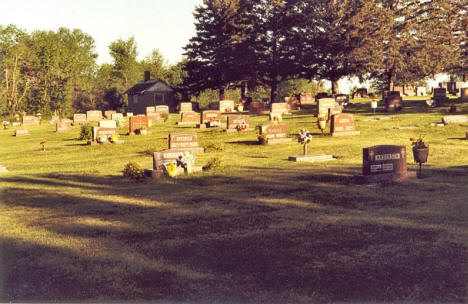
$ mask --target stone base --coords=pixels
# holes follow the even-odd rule
[[[198,122],[178,122],[175,124],[180,125],[198,125]]]
[[[360,135],[360,131],[349,131],[345,132],[336,132],[331,134],[331,136],[335,136],[333,137],[340,136],[345,136]]]
[[[253,128],[248,128],[242,131],[238,131],[237,129],[226,129],[225,131],[229,133],[234,132],[240,132],[251,131],[255,129]]]
[[[263,111],[259,111],[258,114],[265,115],[269,115],[270,113],[270,111],[265,110]]]
[[[399,182],[403,182],[409,179],[413,179],[417,177],[417,175],[415,171],[409,171],[405,174],[395,173],[380,174],[372,175],[355,175],[354,178],[354,182],[357,184],[365,184],[380,183]]]
[[[154,179],[158,179],[165,176],[165,172],[162,170],[157,170],[149,168],[150,169],[144,169],[144,172],[145,176],[150,177]],[[191,168],[191,172],[187,174],[193,173],[200,172],[204,169],[202,167],[198,166],[194,166]],[[175,176],[178,176],[186,174],[185,173],[184,169],[180,167],[177,167]]]
[[[311,162],[326,161],[337,160],[331,155],[317,154],[319,155],[309,155],[295,156],[291,156],[287,159],[290,161],[299,162]]]
[[[292,138],[281,138],[277,139],[269,139],[267,140],[267,144],[278,144],[290,142],[292,141]]]

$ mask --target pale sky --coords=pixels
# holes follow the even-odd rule
[[[183,52],[182,47],[186,45],[191,37],[195,35],[194,19],[192,13],[196,5],[201,4],[203,0],[64,0],[0,0],[0,25],[14,24],[29,32],[36,30],[55,30],[62,26],[72,29],[79,29],[93,37],[95,41],[96,51],[98,55],[98,63],[111,62],[108,47],[110,43],[120,38],[125,40],[133,36],[136,42],[140,60],[151,53],[153,49],[158,49],[171,65],[181,60]]]

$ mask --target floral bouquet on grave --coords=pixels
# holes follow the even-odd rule
[[[245,122],[240,123],[242,124],[237,125],[237,131],[245,131],[247,128],[247,124],[245,124]]]
[[[420,134],[419,138],[415,139],[416,138],[410,138],[411,143],[413,147],[413,148],[420,149],[424,148],[428,148],[428,146],[424,143],[422,134],[421,136]]]
[[[302,128],[298,135],[298,142],[303,145],[303,151],[304,155],[307,155],[307,145],[312,139],[312,135],[309,131],[304,128]]]
[[[185,152],[183,156],[181,155],[177,161],[177,166],[179,166],[183,168],[186,173],[191,173],[192,171],[192,167],[194,163],[196,157],[189,152]]]
[[[267,133],[268,132],[264,131],[262,133],[261,126],[259,126],[259,131],[256,132],[258,140],[261,144],[265,144],[267,139]]]
[[[163,166],[164,170],[167,174],[167,175],[171,177],[175,177],[176,175],[176,168],[177,164],[172,161],[169,162],[164,164]]]

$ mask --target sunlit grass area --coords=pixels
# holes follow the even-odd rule
[[[294,163],[287,160],[288,156],[301,155],[302,147],[296,142],[266,146],[258,145],[255,131],[228,134],[217,129],[196,129],[176,126],[178,115],[172,113],[168,122],[153,126],[148,136],[125,136],[126,130],[121,128],[122,145],[86,145],[78,139],[79,127],[68,133],[56,134],[54,126],[47,123],[29,128],[32,136],[12,137],[13,129],[0,130],[0,163],[10,170],[0,176],[1,198],[0,221],[0,301],[147,301],[256,303],[317,302],[466,302],[468,283],[468,206],[466,197],[468,178],[468,142],[464,139],[468,125],[431,126],[431,122],[439,122],[448,107],[427,108],[422,98],[412,98],[401,113],[371,112],[368,99],[353,101],[346,112],[353,113],[360,136],[334,137],[323,135],[317,128],[312,106],[284,117],[291,138],[303,127],[315,134],[308,153],[331,154],[337,157],[335,161],[320,163]],[[122,177],[123,166],[131,160],[149,169],[152,165],[151,151],[166,149],[168,132],[199,132],[200,144],[220,143],[223,150],[197,155],[196,163],[203,166],[213,157],[221,158],[226,168],[176,178],[133,182]],[[424,179],[413,179],[401,184],[360,185],[353,183],[353,176],[361,173],[362,148],[382,144],[407,145],[409,170],[415,170],[409,138],[421,135],[430,147],[429,159],[423,170]],[[251,125],[269,124],[267,116],[251,116]],[[468,105],[452,99],[462,110],[461,115],[468,115]],[[46,151],[41,153],[39,142],[46,138]]]

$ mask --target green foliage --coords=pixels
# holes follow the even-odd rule
[[[224,168],[224,164],[222,160],[220,158],[216,157],[211,159],[210,159],[206,166],[203,167],[203,169],[207,171],[214,170],[218,170]]]
[[[124,171],[123,169],[123,176],[132,180],[136,181],[140,181],[144,179],[145,177],[143,168],[138,164],[134,162],[130,162],[125,165]]]
[[[82,125],[80,129],[80,133],[79,138],[81,140],[91,140],[92,138],[92,126],[85,124],[87,125]]]
[[[168,120],[169,116],[169,114],[165,112],[164,112],[160,114],[161,118],[163,118],[164,122],[166,122]]]

